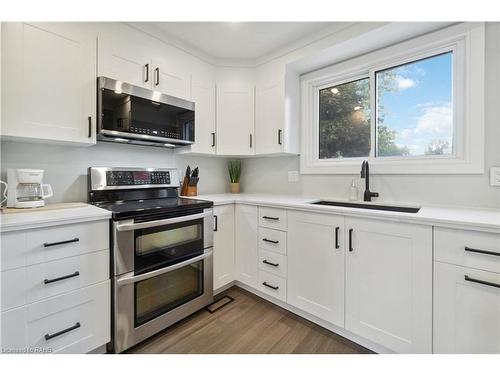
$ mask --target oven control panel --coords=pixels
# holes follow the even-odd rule
[[[109,186],[118,186],[151,185],[161,185],[170,184],[170,173],[167,171],[106,171],[106,184]]]
[[[128,189],[144,188],[167,187],[179,187],[179,181],[178,173],[176,169],[158,168],[119,168],[89,167],[90,186],[90,190],[105,190]]]

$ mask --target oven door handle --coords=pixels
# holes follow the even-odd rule
[[[116,225],[116,230],[120,232],[125,231],[129,231],[133,230],[149,228],[159,226],[172,224],[194,220],[203,218],[213,216],[212,210],[197,214],[183,216],[172,218],[153,221],[144,222],[138,223],[134,223],[131,221],[124,223]]]
[[[135,276],[125,276],[120,278],[116,281],[118,286],[121,286],[141,281],[157,276],[167,273],[186,266],[204,259],[213,255],[213,250],[209,250],[204,252],[204,254],[198,256],[176,264],[160,269],[143,274]]]

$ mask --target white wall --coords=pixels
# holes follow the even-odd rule
[[[226,192],[229,182],[226,166],[226,159],[175,155],[172,151],[161,148],[109,143],[100,143],[91,147],[81,147],[11,142],[3,141],[1,145],[1,179],[6,180],[6,168],[39,168],[45,170],[45,182],[52,185],[54,192],[54,197],[47,202],[64,202],[87,201],[87,168],[91,166],[149,167],[177,167],[182,177],[188,163],[191,167],[200,166],[200,181],[198,187],[199,194]]]
[[[478,175],[449,175],[445,176],[417,175],[374,175],[371,181],[371,190],[381,193],[379,200],[390,201],[415,202],[421,204],[429,204],[459,206],[500,207],[500,188],[489,186],[489,167],[500,166],[500,23],[488,23],[486,29],[486,82],[485,95],[486,99],[485,120],[485,173]],[[359,175],[300,175],[299,183],[287,183],[287,171],[299,170],[299,157],[281,157],[279,158],[267,158],[243,159],[242,189],[246,192],[263,193],[282,193],[309,196],[321,196],[347,199],[350,182],[354,178],[359,179]],[[360,184],[360,191],[364,190],[364,179]],[[287,59],[280,57],[282,61]]]

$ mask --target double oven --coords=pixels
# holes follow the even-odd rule
[[[103,196],[113,197],[119,201],[96,203],[101,207],[113,211],[111,223],[112,311],[112,341],[107,350],[119,353],[129,348],[211,303],[213,299],[213,259],[212,255],[214,222],[213,211],[210,202],[192,200],[177,197],[175,190],[147,188],[142,190],[133,189],[96,192],[92,197],[102,200]],[[165,184],[167,178],[155,171],[153,176],[144,177],[146,172],[136,174],[136,179],[130,182],[131,186],[152,185],[152,181],[157,181],[157,185]],[[127,184],[128,177],[118,174],[113,177],[108,174],[107,181],[112,184]],[[151,199],[129,199],[144,197]]]

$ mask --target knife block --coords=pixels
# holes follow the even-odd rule
[[[196,196],[197,194],[197,186],[189,186],[189,178],[185,177],[184,178],[181,190],[181,196]]]

